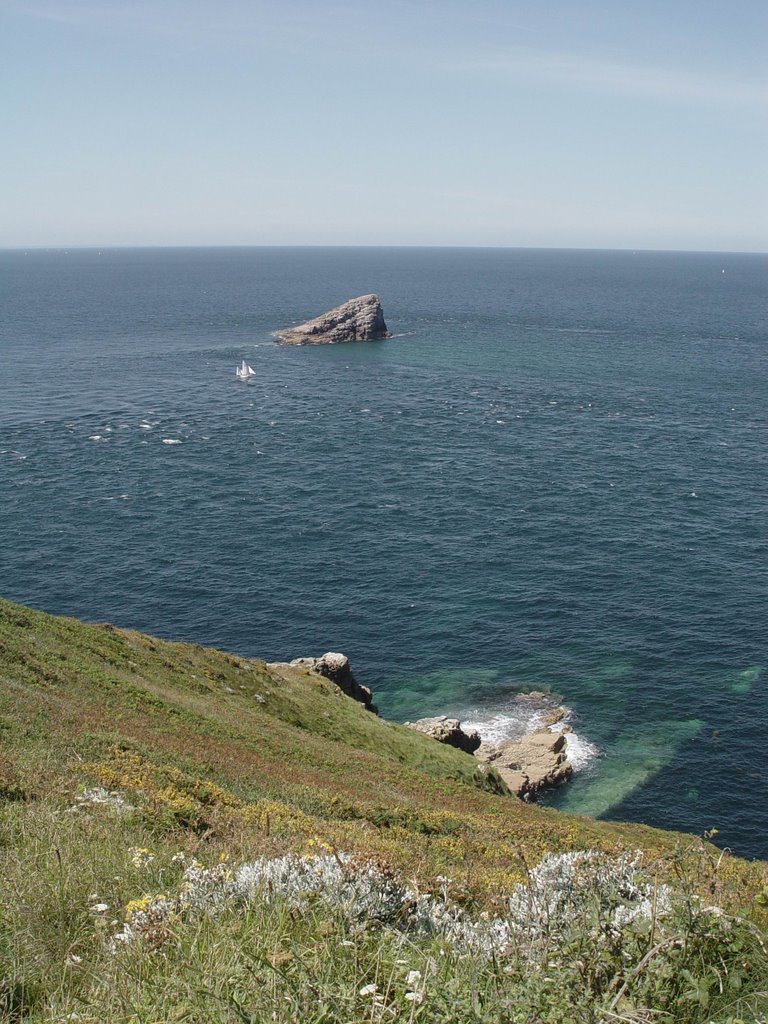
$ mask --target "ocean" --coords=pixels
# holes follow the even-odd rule
[[[768,707],[768,329],[765,255],[490,249],[346,248],[204,248],[0,251],[0,594],[37,607],[274,660],[338,650],[349,655],[357,678],[371,687],[383,715],[400,720],[442,713],[460,716],[499,737],[520,730],[518,692],[539,689],[570,707],[578,772],[547,802],[576,812],[696,832],[718,828],[717,842],[744,856],[768,857],[768,777],[761,758]],[[274,345],[270,332],[371,290],[379,294],[393,338],[377,343],[295,348]],[[250,382],[237,381],[234,368],[244,357],[257,372]]]

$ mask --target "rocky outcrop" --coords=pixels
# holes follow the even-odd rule
[[[455,747],[467,753],[472,754],[481,746],[481,739],[478,733],[474,731],[468,733],[463,730],[459,720],[441,716],[421,719],[415,722],[404,722],[405,726],[425,734],[441,742]]]
[[[368,294],[351,299],[339,306],[315,318],[297,326],[274,331],[274,335],[281,343],[298,345],[315,344],[334,344],[344,342],[376,340],[389,337],[390,333],[387,328],[378,296],[374,294]]]
[[[541,791],[567,780],[573,772],[567,757],[566,734],[572,730],[565,724],[558,732],[542,726],[532,731],[495,744],[483,740],[477,730],[463,730],[460,720],[444,716],[437,716],[403,723],[407,727],[476,757],[481,771],[495,770],[513,794],[526,801],[534,801]],[[348,658],[342,653],[328,652],[319,657],[300,657],[288,662],[269,663],[268,669],[299,668],[322,676],[337,686],[337,691],[353,698],[374,714],[379,712],[373,703],[371,690],[357,681],[352,672]],[[568,717],[569,709],[555,704],[548,694],[533,692],[518,695],[514,701],[534,706],[537,722],[552,726]]]
[[[526,801],[534,800],[542,790],[563,782],[572,775],[572,767],[567,759],[566,746],[566,729],[557,733],[545,727],[518,739],[506,741],[498,745],[482,743],[475,752],[475,756],[495,769],[515,795]]]
[[[340,691],[358,701],[374,714],[378,714],[378,710],[372,702],[372,693],[369,688],[357,682],[352,672],[348,657],[341,653],[335,652],[328,652],[318,658],[310,657],[296,658],[288,664],[295,668],[303,668],[320,674],[335,684]]]

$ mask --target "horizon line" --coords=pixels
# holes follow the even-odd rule
[[[577,252],[610,252],[634,254],[645,253],[736,255],[768,255],[768,250],[714,249],[658,248],[622,246],[574,246],[535,245],[398,243],[382,244],[368,243],[199,243],[195,244],[155,243],[136,244],[120,243],[79,243],[66,245],[33,244],[29,245],[0,245],[0,252],[11,252],[46,251],[50,252],[134,250],[248,249],[376,249],[383,250],[404,249],[554,251]]]

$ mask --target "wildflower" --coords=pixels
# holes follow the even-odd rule
[[[113,949],[138,939],[160,945],[170,933],[170,925],[175,920],[242,909],[255,900],[265,905],[281,900],[292,913],[300,913],[311,903],[320,902],[340,914],[351,934],[374,923],[438,939],[441,958],[453,949],[458,956],[493,957],[527,942],[534,956],[537,939],[550,934],[552,921],[558,921],[562,932],[596,908],[600,920],[616,935],[637,918],[661,914],[670,908],[670,892],[663,886],[655,887],[639,870],[637,854],[613,858],[592,851],[547,856],[530,873],[527,883],[515,886],[509,894],[505,917],[483,913],[474,917],[443,890],[439,895],[421,892],[371,862],[356,862],[347,854],[265,857],[234,867],[223,861],[209,868],[179,852],[173,859],[184,866],[181,882],[172,892],[155,894],[127,904],[124,931],[114,936]],[[423,972],[410,969],[407,959],[394,961],[404,972],[410,1002],[421,1002]],[[423,971],[435,975],[438,961],[432,958]],[[376,986],[366,985],[359,994],[376,996]],[[97,904],[92,908],[96,914],[107,910],[107,904]],[[338,943],[341,948],[355,947],[349,938]],[[140,860],[148,851],[134,850]]]
[[[133,865],[138,868],[145,867],[154,861],[154,856],[151,851],[145,848],[131,847],[128,851],[130,857]]]
[[[416,986],[420,982],[422,978],[422,973],[418,970],[410,970],[406,978],[406,985],[410,987]]]
[[[76,797],[76,806],[81,806],[86,804],[99,805],[105,805],[119,811],[124,811],[133,810],[132,804],[131,806],[120,793],[116,791],[110,791],[102,787],[97,787],[90,789],[86,789]]]
[[[359,991],[359,995],[364,997],[375,995],[377,991],[377,985],[373,984],[369,984],[362,987]]]
[[[545,934],[552,921],[557,920],[561,928],[582,919],[589,908],[594,908],[615,934],[619,934],[626,925],[638,918],[651,918],[655,904],[657,915],[669,912],[671,892],[665,885],[655,886],[640,872],[640,852],[627,853],[613,859],[594,851],[578,851],[569,853],[548,855],[531,872],[527,883],[515,886],[508,901],[510,922],[515,931],[527,933],[530,938]]]
[[[159,893],[128,902],[126,909],[126,922],[122,931],[113,937],[111,948],[114,953],[121,944],[127,944],[139,938],[157,946],[166,938],[168,925],[176,909],[176,902],[165,893]]]
[[[105,903],[97,903],[92,905],[90,909],[95,913],[102,914],[106,912],[109,908],[109,905]]]
[[[412,1002],[417,1004],[422,1002],[424,997],[421,993],[414,991],[406,992],[404,997],[406,1001]]]

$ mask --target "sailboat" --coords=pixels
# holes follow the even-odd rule
[[[236,374],[238,379],[242,380],[246,380],[250,377],[256,375],[255,370],[243,359],[240,366],[236,368]]]

